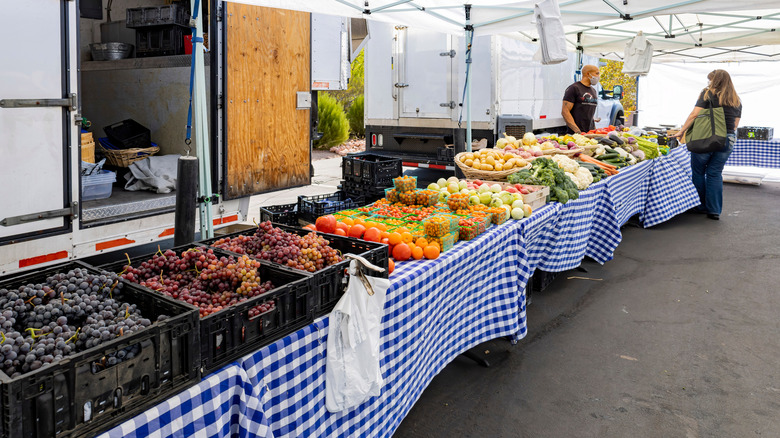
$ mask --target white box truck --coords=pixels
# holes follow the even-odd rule
[[[462,107],[466,64],[465,37],[375,22],[365,51],[365,117],[367,150],[375,153],[403,158],[404,165],[453,170],[452,149],[444,149],[445,144],[453,145]],[[489,146],[504,133],[521,137],[525,132],[566,129],[561,115],[562,99],[565,89],[577,79],[576,54],[572,53],[567,61],[556,65],[544,65],[533,59],[539,45],[504,35],[475,37],[472,47],[471,80],[473,140],[487,138]],[[598,59],[585,55],[582,60],[583,64],[595,64]],[[464,109],[461,128],[466,128]]]
[[[0,275],[172,238],[176,191],[167,194],[123,190],[125,167],[116,168],[118,182],[107,199],[85,200],[81,175],[81,117],[91,120],[94,139],[105,136],[102,128],[130,118],[151,130],[151,140],[161,148],[159,155],[188,153],[184,140],[188,109],[191,55],[163,56],[105,61],[90,61],[89,43],[100,42],[100,20],[80,17],[77,1],[43,0],[32,2],[5,3],[0,38],[9,43],[0,48],[0,148],[3,158],[0,173]],[[309,105],[312,89],[345,89],[349,68],[350,20],[217,0],[203,3],[210,51],[206,56],[206,69],[213,191],[220,196],[212,208],[214,227],[245,221],[251,194],[310,184],[311,117]],[[163,0],[130,0],[114,3],[112,19],[124,21],[127,8],[165,4]]]

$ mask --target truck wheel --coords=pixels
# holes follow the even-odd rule
[[[613,126],[616,126],[625,125],[625,120],[623,111],[621,110],[622,111],[618,111],[615,117],[613,124]]]

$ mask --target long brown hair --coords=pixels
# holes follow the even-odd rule
[[[736,107],[740,105],[740,99],[735,90],[732,81],[728,72],[721,69],[716,69],[709,73],[707,77],[711,82],[709,86],[706,90],[704,98],[708,99],[711,94],[717,95],[720,105],[725,106]]]

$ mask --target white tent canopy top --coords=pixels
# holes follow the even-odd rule
[[[585,53],[618,60],[622,58],[625,43],[641,30],[655,48],[654,62],[708,61],[780,60],[780,32],[775,30],[780,21],[780,11],[777,0],[734,1],[730,0],[558,0],[568,43],[572,51],[580,47]],[[534,0],[511,2],[480,0],[465,1],[440,0],[237,0],[242,3],[352,17],[359,17],[458,34],[462,34],[467,23],[466,4],[470,5],[470,21],[476,35],[513,33],[534,42],[537,37],[536,26],[533,19]]]

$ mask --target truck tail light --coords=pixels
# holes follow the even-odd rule
[[[371,144],[372,146],[376,146],[377,142],[377,136],[376,134],[372,134],[371,137]]]

